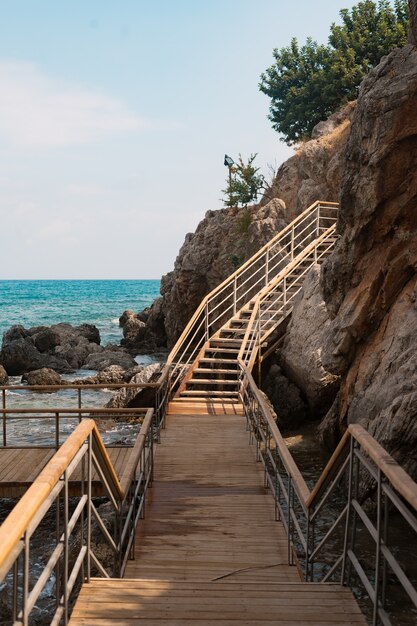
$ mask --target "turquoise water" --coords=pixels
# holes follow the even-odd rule
[[[159,295],[160,280],[23,280],[0,280],[0,339],[8,328],[15,324],[22,324],[25,328],[43,325],[48,326],[62,321],[75,325],[86,323],[96,324],[100,332],[103,346],[107,343],[120,343],[121,331],[118,325],[118,319],[124,310],[131,309],[137,312],[152,303]]]

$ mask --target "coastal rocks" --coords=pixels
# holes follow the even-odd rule
[[[6,385],[8,381],[8,377],[7,373],[5,369],[1,364],[0,366],[0,385]]]
[[[333,402],[339,386],[339,377],[327,371],[324,367],[322,361],[323,332],[328,328],[330,322],[324,301],[320,293],[319,285],[320,275],[320,265],[315,265],[307,275],[302,288],[295,302],[291,320],[286,333],[284,344],[280,352],[279,362],[286,376],[295,383],[302,392],[308,404],[311,414],[317,417],[327,412]]]
[[[118,365],[125,370],[133,369],[137,364],[127,351],[119,346],[109,345],[105,347],[100,345],[100,335],[98,329],[90,324],[84,324],[75,327],[65,322],[48,327],[37,327],[26,329],[22,326],[13,326],[4,334],[0,358],[0,363],[9,375],[20,375],[47,367],[61,374],[69,373],[80,368],[102,370],[112,365]]]
[[[74,384],[80,385],[103,384],[119,384],[130,382],[131,378],[143,369],[142,367],[138,365],[127,371],[119,365],[112,365],[107,367],[93,376],[76,380]]]
[[[410,45],[388,54],[362,83],[346,150],[346,163],[342,183],[340,218],[338,228],[341,236],[334,253],[325,264],[322,275],[322,291],[332,319],[325,333],[322,360],[327,370],[343,376],[339,398],[320,429],[325,440],[327,433],[339,429],[339,434],[352,422],[362,423],[416,477],[417,471],[415,455],[409,453],[417,443],[416,383],[417,321],[416,309],[417,239],[417,49]]]
[[[82,366],[82,369],[89,369],[99,371],[99,372],[108,368],[113,365],[118,366],[124,370],[128,370],[136,366],[137,364],[133,358],[125,349],[109,344],[100,351],[88,355]]]
[[[123,338],[120,344],[133,354],[151,352],[166,347],[166,336],[164,324],[164,317],[162,311],[162,298],[158,298],[151,306],[136,314],[130,310],[125,311],[119,319],[119,324],[123,329]]]
[[[116,392],[106,406],[109,408],[123,408],[152,407],[155,405],[155,389],[146,389],[139,390],[132,388],[125,388]],[[159,363],[154,363],[144,368],[130,379],[129,383],[133,384],[150,383],[157,382],[162,372],[163,364]]]
[[[53,370],[48,368],[40,368],[42,369],[32,371],[24,374],[21,380],[31,386],[34,385],[58,385],[62,384],[62,380],[59,374]]]

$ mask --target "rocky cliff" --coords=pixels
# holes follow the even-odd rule
[[[161,297],[146,314],[138,319],[146,322],[146,328],[138,328],[137,334],[131,337],[130,346],[141,350],[166,344],[171,348],[205,295],[220,283],[298,214],[318,199],[334,201],[338,199],[342,172],[342,156],[349,131],[350,122],[354,109],[354,103],[350,103],[347,107],[316,127],[312,140],[300,147],[295,155],[281,166],[271,187],[258,205],[240,209],[233,208],[207,212],[194,233],[187,234],[176,260],[174,270],[162,278]]]
[[[409,45],[386,56],[362,84],[346,148],[341,188],[341,206],[339,224],[340,239],[334,253],[323,268],[322,292],[331,318],[323,339],[323,362],[328,371],[343,376],[339,395],[321,427],[323,439],[334,444],[348,423],[359,422],[389,450],[413,475],[417,477],[417,458],[415,453],[417,442],[417,199],[417,48]]]

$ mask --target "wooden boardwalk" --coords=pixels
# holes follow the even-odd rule
[[[257,626],[273,624],[281,626],[320,626],[358,624],[367,624],[349,590],[335,585],[302,583],[296,567],[287,565],[287,539],[281,524],[275,521],[273,499],[264,488],[261,466],[255,462],[253,449],[249,447],[244,418],[237,415],[199,415],[169,415],[161,446],[157,447],[155,478],[148,502],[145,520],[138,526],[134,561],[129,562],[125,579],[96,579],[83,586],[70,620],[70,626],[135,626],[177,626],[186,624],[200,626]]]
[[[21,497],[55,453],[55,448],[0,448],[0,497],[14,498]],[[118,476],[120,477],[130,454],[132,448],[123,447],[106,448]],[[70,493],[78,494],[81,474],[81,469],[77,467],[69,485]],[[94,496],[100,496],[104,494],[102,484],[96,472],[94,470],[92,492]]]

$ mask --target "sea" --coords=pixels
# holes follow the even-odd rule
[[[27,328],[38,326],[48,326],[62,322],[78,325],[85,323],[93,324],[99,329],[102,346],[110,343],[119,344],[122,337],[122,330],[119,326],[119,317],[127,309],[138,312],[151,304],[159,296],[160,280],[0,280],[0,344],[4,333],[13,325],[19,324]],[[54,394],[25,391],[24,387],[19,390],[7,390],[6,395],[7,408],[38,408],[61,407],[72,408],[77,406],[77,393],[67,389]],[[33,443],[49,445],[53,439],[54,427],[53,420],[14,420],[8,417],[8,432],[12,440],[8,444],[23,445]],[[83,407],[104,406],[111,397],[112,391],[106,389],[98,391],[82,391]],[[132,426],[128,424],[123,426],[111,424],[102,433],[106,442],[114,442],[123,441],[131,435]],[[75,380],[96,374],[90,370],[79,370],[71,374],[61,376],[64,382],[69,383]],[[144,366],[162,359],[164,355],[141,355],[136,356],[137,363]],[[62,421],[62,437],[66,438],[77,422],[70,418]],[[9,377],[9,385],[20,385],[20,377]]]
[[[122,335],[119,326],[119,317],[127,308],[137,312],[150,305],[159,295],[160,280],[0,280],[0,338],[11,325],[20,324],[26,328],[43,325],[48,326],[62,322],[67,322],[73,325],[85,323],[95,324],[100,332],[102,345],[109,343],[119,343]]]

